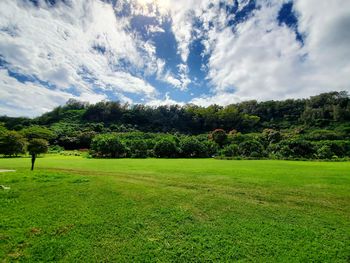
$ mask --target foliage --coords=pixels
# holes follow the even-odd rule
[[[36,126],[31,126],[27,128],[25,128],[20,131],[22,135],[28,139],[28,140],[37,139],[44,139],[48,141],[49,141],[55,138],[55,134],[49,129],[45,127],[34,125]]]
[[[118,137],[117,134],[105,134],[97,135],[92,141],[91,145],[91,149],[97,156],[102,157],[120,158],[125,156],[127,150],[125,146]]]
[[[265,138],[268,143],[268,144],[277,143],[282,139],[282,136],[280,132],[276,130],[272,129],[264,129],[262,134],[264,138]]]
[[[48,151],[48,143],[45,139],[41,139],[35,138],[31,140],[30,139],[28,146],[28,151],[31,155],[35,155],[45,153]]]
[[[136,139],[134,140],[130,140],[126,141],[126,144],[128,148],[129,154],[128,158],[129,157],[134,158],[147,158],[148,156],[148,151],[149,149],[147,144],[144,140]]]
[[[64,151],[64,148],[58,145],[50,145],[48,151],[50,153],[59,153]]]
[[[198,140],[194,137],[184,137],[180,142],[181,156],[187,158],[195,158],[210,157],[208,149],[206,144]]]
[[[174,141],[169,139],[162,139],[156,143],[154,147],[154,152],[157,157],[164,158],[171,158],[176,157],[178,153],[178,149]]]
[[[227,136],[226,132],[222,129],[216,129],[211,133],[209,138],[211,139],[218,144],[218,145],[222,147],[227,141]]]
[[[213,105],[206,107],[191,105],[182,106],[177,105],[153,107],[142,105],[131,105],[118,102],[105,101],[90,105],[88,103],[71,100],[64,106],[60,106],[51,111],[35,119],[21,118],[0,117],[0,122],[4,122],[7,129],[19,129],[38,124],[47,127],[61,122],[78,124],[82,127],[94,124],[99,124],[94,128],[88,128],[97,132],[109,132],[104,129],[116,132],[128,132],[138,130],[145,132],[178,132],[195,135],[209,132],[217,128],[228,131],[235,129],[240,132],[248,133],[260,131],[265,128],[279,130],[304,125],[310,128],[338,126],[350,122],[350,98],[346,92],[330,92],[304,99],[290,99],[282,101],[270,101],[258,102],[253,100],[225,106]]]
[[[310,142],[300,138],[296,138],[298,139],[289,139],[280,141],[280,142],[273,147],[272,146],[271,152],[275,153],[279,156],[283,158],[311,158],[314,156],[315,152],[314,145]]]
[[[233,146],[225,147],[232,144],[237,145],[238,149],[237,157],[248,158],[252,157],[293,158],[318,158],[329,156],[328,149],[336,156],[342,158],[350,155],[349,147],[344,141],[350,140],[350,98],[346,92],[330,92],[300,100],[271,101],[259,102],[253,100],[225,106],[213,105],[206,107],[191,105],[178,106],[180,105],[152,107],[144,105],[131,105],[118,102],[105,101],[93,104],[70,100],[65,104],[35,119],[0,117],[0,136],[9,130],[17,130],[29,140],[36,138],[47,139],[51,145],[57,145],[68,150],[88,149],[96,135],[116,134],[122,145],[118,145],[124,150],[115,153],[117,157],[158,157],[154,150],[156,144],[163,140],[172,141],[172,153],[161,155],[176,157],[203,157],[233,154]],[[95,151],[95,156],[104,157],[110,157],[114,154],[112,149],[104,151]],[[329,147],[321,150],[321,142]]]
[[[323,146],[317,149],[317,157],[321,159],[330,159],[335,155],[332,150],[330,146],[326,145],[323,145]]]
[[[262,157],[263,155],[263,150],[264,150],[262,145],[259,141],[255,140],[248,140],[250,141],[245,141],[239,144],[238,146],[238,150],[239,154],[245,157]]]
[[[238,156],[239,154],[239,149],[237,145],[235,144],[228,144],[230,145],[226,145],[221,151],[221,153],[223,156],[230,157]]]
[[[318,130],[313,130],[308,133],[308,134],[304,136],[305,139],[313,141],[328,140],[340,140],[344,138],[346,136],[343,133],[332,130],[324,130],[316,129]]]
[[[21,154],[25,153],[27,143],[24,137],[19,133],[15,131],[5,131],[3,130],[0,134],[0,154],[3,154],[7,156],[18,156],[16,155]]]

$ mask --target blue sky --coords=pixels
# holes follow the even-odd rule
[[[306,97],[333,90],[350,90],[349,80],[350,72],[350,34],[350,2],[346,0],[285,0],[281,1],[253,0],[51,0],[1,0],[0,5],[0,115],[19,116],[36,116],[66,102],[70,98],[94,103],[103,100],[119,100],[123,102],[152,105],[193,103],[200,105],[220,104],[225,105],[251,99],[264,100]]]

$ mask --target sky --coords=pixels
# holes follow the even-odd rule
[[[70,98],[93,103],[103,100],[118,100],[124,103],[135,104],[140,103],[152,106],[177,104],[182,105],[190,103],[205,106],[212,104],[226,105],[252,99],[260,101],[294,98],[304,98],[324,92],[350,90],[350,0],[344,0],[148,0],[0,0],[0,115],[34,117],[65,103]]]

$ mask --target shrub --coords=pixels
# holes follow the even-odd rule
[[[130,157],[135,158],[147,158],[148,154],[147,152],[148,150],[147,144],[145,141],[141,140],[129,140],[127,146],[128,144],[130,155]]]
[[[53,145],[49,147],[48,152],[51,153],[59,153],[65,150],[64,149],[64,148],[58,145]]]
[[[345,135],[339,132],[328,130],[315,130],[306,135],[305,136],[306,139],[314,141],[327,140],[338,140],[343,138],[344,136]]]
[[[320,141],[316,143],[316,148],[320,149],[321,148],[324,146],[328,146],[333,154],[341,158],[350,155],[350,142],[347,140],[338,140],[330,141],[326,140],[328,141]]]
[[[92,139],[96,136],[96,132],[92,131],[85,131],[83,132],[79,132],[77,135],[77,143],[78,148],[87,148],[91,145]]]
[[[317,157],[321,159],[331,159],[334,154],[332,151],[331,147],[327,145],[325,145],[323,146],[317,150]]]
[[[219,147],[215,142],[211,141],[207,141],[209,140],[202,142],[206,149],[207,155],[208,157],[212,157],[217,155],[219,150]]]
[[[273,129],[264,129],[263,134],[264,138],[266,139],[268,143],[278,143],[282,138],[282,136],[280,132]]]
[[[103,134],[96,136],[92,141],[91,146],[91,150],[100,157],[106,157],[117,158],[124,157],[126,153],[126,148],[124,144],[121,141],[116,134]]]
[[[154,149],[154,153],[157,157],[164,158],[169,158],[176,157],[178,152],[178,150],[174,141],[169,139],[162,139],[155,144]]]
[[[238,155],[239,154],[238,147],[236,144],[231,144],[226,146],[222,149],[221,154],[227,157],[233,157]]]
[[[262,144],[256,140],[252,140],[248,141],[245,141],[239,144],[238,148],[239,154],[245,157],[252,157],[252,153],[254,153],[255,156],[253,157],[263,156],[263,149],[264,151]]]
[[[194,158],[199,157],[208,157],[208,153],[207,148],[205,144],[197,140],[196,138],[192,137],[184,137],[180,142],[180,147],[183,158],[184,157]]]
[[[227,140],[227,136],[226,132],[222,129],[216,129],[210,134],[209,138],[213,140],[215,142],[221,147],[225,144]]]
[[[276,145],[275,150],[282,158],[310,158],[314,155],[315,151],[313,145],[308,141],[301,139],[292,139],[288,140],[283,140],[279,143]]]

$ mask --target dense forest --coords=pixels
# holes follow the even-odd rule
[[[203,107],[189,104],[184,106],[177,105],[153,107],[142,105],[131,105],[118,102],[107,101],[91,104],[74,100],[70,100],[64,105],[33,119],[25,118],[0,117],[0,154],[13,155],[23,154],[34,139],[48,141],[49,151],[84,149],[90,149],[91,156],[102,157],[202,157],[221,156],[237,158],[266,158],[289,159],[305,158],[310,159],[335,159],[350,157],[350,96],[345,92],[330,92],[304,99],[290,99],[282,101],[272,101],[258,102],[254,100],[224,106],[214,105]]]

